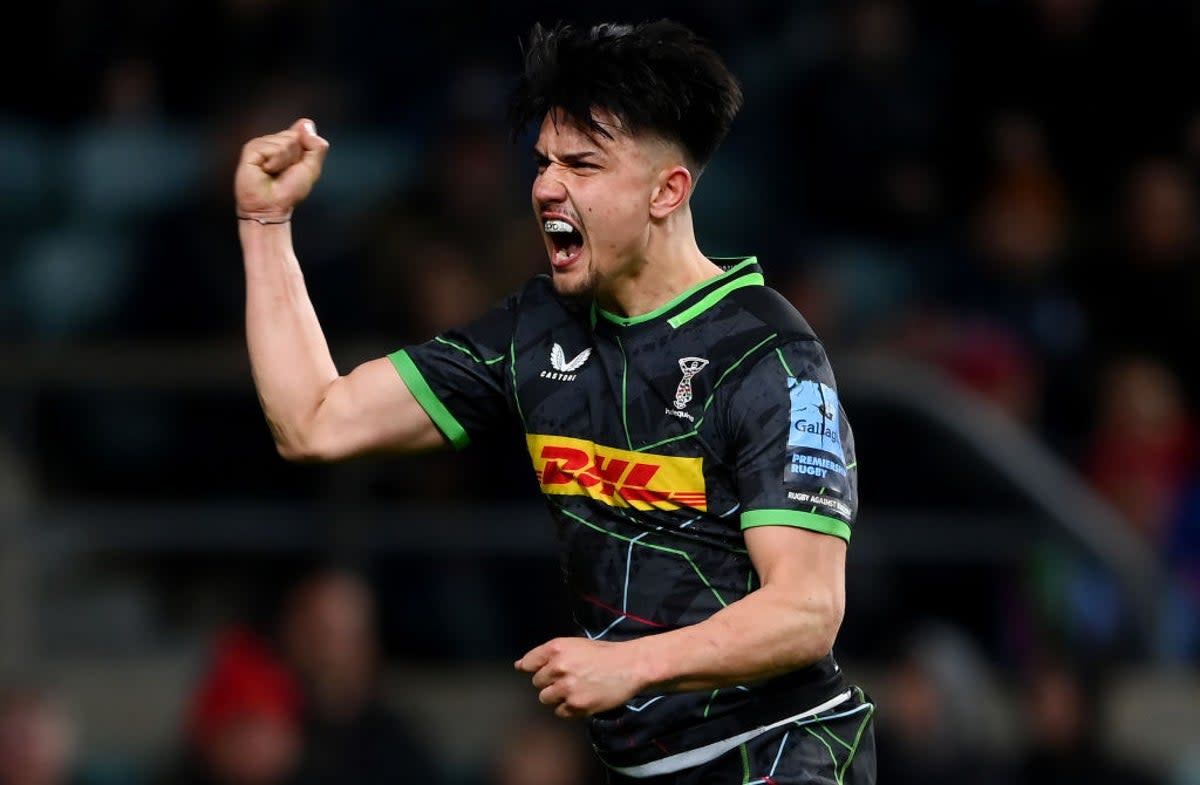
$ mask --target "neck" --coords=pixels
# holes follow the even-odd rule
[[[659,224],[649,226],[647,240],[640,258],[618,277],[597,293],[597,300],[601,308],[621,316],[634,317],[649,313],[695,285],[719,275],[723,270],[701,252],[695,240],[690,214],[685,210]]]

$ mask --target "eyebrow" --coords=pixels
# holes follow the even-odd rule
[[[588,150],[587,151],[573,152],[563,154],[558,156],[558,160],[567,165],[585,162],[588,158],[599,155],[599,151]],[[539,160],[550,160],[549,156],[544,152],[538,148],[534,148],[534,156]]]

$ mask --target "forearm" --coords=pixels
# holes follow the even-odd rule
[[[765,586],[722,609],[708,619],[698,624],[634,640],[626,644],[637,648],[635,661],[640,664],[644,691],[680,691],[707,690],[736,685],[785,673],[812,663],[828,654],[841,621],[841,607],[835,596],[819,590],[803,595],[770,586]]]
[[[246,284],[246,334],[252,373],[263,409],[281,452],[304,453],[305,429],[314,417],[327,390],[338,374],[308,292],[292,245],[290,224],[262,225],[249,221],[238,221],[245,266]]]

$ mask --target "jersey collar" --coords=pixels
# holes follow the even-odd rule
[[[606,311],[593,301],[591,309],[591,322],[594,328],[599,321],[619,327],[628,327],[665,321],[671,328],[677,328],[711,308],[733,290],[747,286],[764,284],[764,276],[755,256],[726,258],[720,257],[710,258],[725,271],[716,277],[703,281],[688,289],[652,311],[638,316],[625,317]]]

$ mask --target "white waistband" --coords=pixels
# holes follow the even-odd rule
[[[852,696],[852,690],[848,690],[819,705],[765,726],[761,726],[733,737],[718,741],[690,750],[672,755],[642,764],[626,767],[608,766],[613,770],[622,775],[634,778],[646,778],[672,773],[706,763],[763,733],[806,718],[835,707],[847,701]]]

